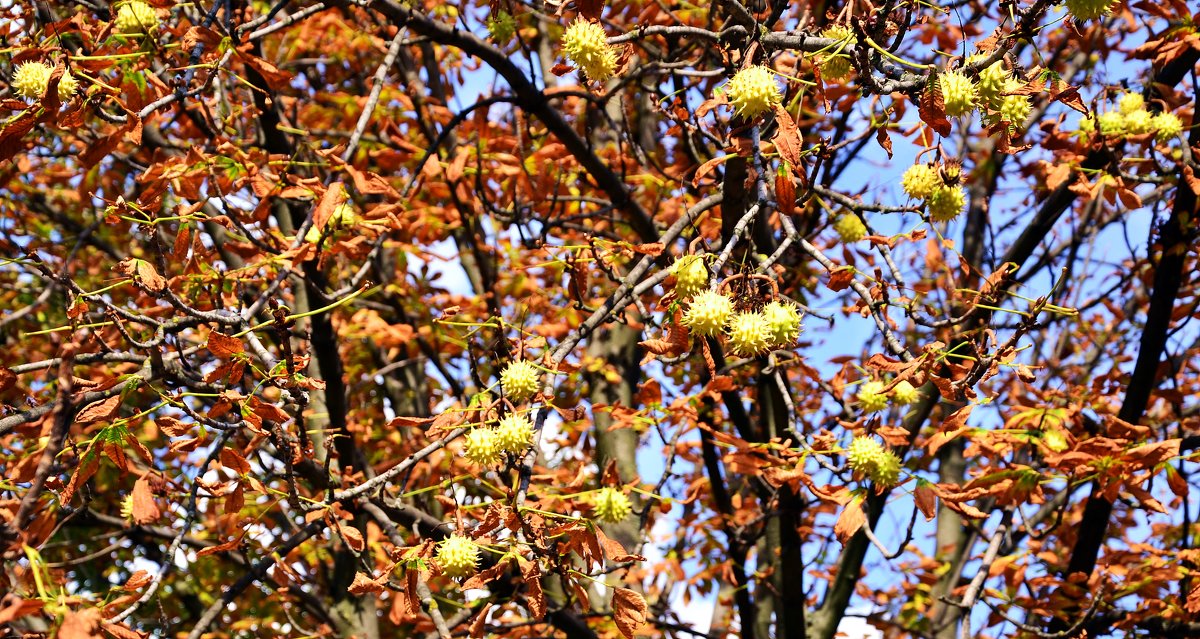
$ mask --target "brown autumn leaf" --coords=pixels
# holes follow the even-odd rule
[[[361,552],[365,546],[365,542],[362,533],[352,525],[344,523],[341,519],[336,519],[336,526],[339,533],[345,540],[348,546],[356,552]]]
[[[153,576],[145,570],[138,570],[130,576],[122,588],[127,591],[132,592],[139,590],[149,584],[153,581]]]
[[[775,189],[777,206],[780,213],[784,215],[791,215],[795,214],[796,195],[795,184],[792,176],[789,172],[781,171],[776,174],[775,183]]]
[[[44,608],[45,604],[43,601],[35,599],[23,599],[11,594],[6,600],[8,603],[0,609],[0,624],[6,624],[20,618],[38,613]]]
[[[545,616],[547,611],[547,605],[541,585],[541,573],[538,561],[532,561],[517,557],[523,579],[526,586],[526,605],[532,618],[539,620]]]
[[[101,630],[103,619],[102,613],[99,609],[89,608],[90,609],[68,611],[64,617],[63,621],[58,630],[57,639],[90,639],[103,637]]]
[[[713,158],[703,163],[697,170],[692,180],[692,187],[699,187],[701,180],[720,165],[736,157],[736,154],[728,154]]]
[[[865,513],[862,507],[863,497],[859,495],[846,504],[834,527],[834,533],[837,538],[844,546],[854,534],[858,532],[867,521]]]
[[[359,595],[374,593],[380,593],[385,589],[383,584],[386,580],[386,575],[383,575],[378,581],[369,575],[360,571],[356,573],[352,583],[348,586],[347,591],[352,594]]]
[[[162,276],[158,274],[153,265],[145,260],[134,258],[126,258],[116,265],[116,270],[124,275],[132,278],[139,284],[152,293],[160,292],[166,288],[167,282]]]
[[[113,396],[91,403],[78,412],[75,418],[76,424],[88,424],[108,420],[116,414],[122,402],[121,395],[113,395]]]
[[[487,602],[475,616],[468,628],[468,636],[472,639],[481,639],[485,636],[486,632],[485,628],[488,615],[493,606],[493,602]]]
[[[893,158],[893,146],[892,141],[887,129],[883,127],[881,127],[876,130],[876,140],[880,147],[886,151],[889,159]]]
[[[604,0],[577,0],[576,5],[580,15],[587,20],[596,21],[600,20],[601,15],[604,4]]]
[[[936,515],[936,503],[937,497],[933,488],[927,483],[921,482],[914,490],[914,499],[917,507],[920,511],[927,521],[932,521]]]
[[[132,494],[132,519],[135,524],[144,525],[157,521],[161,515],[161,511],[155,501],[150,481],[147,475],[143,475],[136,481]]]
[[[640,555],[635,555],[628,553],[622,545],[617,541],[608,537],[599,526],[595,528],[596,537],[608,561],[615,563],[624,563],[634,561],[645,561],[645,557]]]
[[[203,548],[196,553],[198,557],[226,552],[234,550],[238,548],[242,541],[242,537],[238,536],[232,538],[225,542]]]
[[[919,115],[922,120],[940,135],[944,137],[949,135],[951,131],[951,124],[946,116],[944,99],[941,88],[941,83],[937,73],[932,71],[929,76],[919,102]]]
[[[104,621],[102,625],[102,630],[107,634],[117,639],[145,639],[150,636],[149,633],[134,630],[127,625],[122,623],[115,623]]]
[[[0,366],[0,392],[6,391],[14,386],[17,378],[16,374],[9,368],[4,366]]]
[[[854,278],[855,270],[853,267],[842,267],[831,272],[828,287],[833,291],[840,291],[849,287]]]
[[[638,630],[646,624],[648,615],[648,608],[643,596],[637,592],[626,588],[614,588],[614,592],[612,602],[614,621],[622,635],[627,639],[632,639]]]
[[[68,484],[59,498],[60,503],[70,503],[74,495],[82,484],[86,483],[99,470],[100,454],[93,439],[93,444],[85,451]]]
[[[222,465],[240,475],[249,472],[251,469],[249,462],[239,453],[235,450],[226,447],[220,450],[219,457]]]
[[[191,429],[193,425],[181,421],[173,417],[166,416],[155,419],[155,423],[159,429],[169,436],[176,437],[187,434]]]
[[[775,117],[778,124],[778,130],[771,140],[782,158],[790,165],[794,167],[800,167],[804,165],[804,150],[798,126],[786,109],[781,105],[776,105],[774,111]]]
[[[208,350],[218,357],[225,358],[244,353],[244,348],[242,341],[238,338],[226,335],[216,331],[209,332],[208,345]]]

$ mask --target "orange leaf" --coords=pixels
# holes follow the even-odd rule
[[[240,545],[242,538],[240,537],[235,537],[223,543],[201,549],[202,550],[197,551],[197,557],[230,551],[235,549]]]
[[[348,592],[352,594],[359,595],[370,593],[378,593],[384,591],[384,586],[364,572],[357,572],[352,582],[348,588]]]
[[[145,570],[139,570],[130,577],[124,585],[123,589],[131,592],[136,591],[149,584],[153,580],[153,576]]]
[[[924,483],[920,483],[914,491],[914,499],[917,507],[928,521],[932,521],[936,514],[936,494],[932,487]]]
[[[167,281],[161,276],[149,262],[135,258],[127,258],[119,263],[115,268],[121,273],[132,278],[152,293],[160,292],[166,288]]]
[[[149,636],[148,634],[131,629],[127,625],[105,621],[102,625],[103,631],[108,634],[117,639],[143,639]]]
[[[71,611],[67,612],[57,634],[57,639],[91,639],[104,636],[101,633],[102,614],[100,610],[92,608],[79,611]]]
[[[101,400],[92,403],[80,410],[75,419],[76,424],[88,424],[100,421],[106,420],[115,414],[121,403],[121,398],[119,394],[114,396]]]
[[[951,124],[946,117],[944,99],[941,89],[940,79],[936,73],[931,73],[925,89],[921,95],[919,105],[919,115],[921,119],[941,136],[948,136],[951,131]]]
[[[209,335],[208,348],[216,357],[227,358],[244,352],[244,347],[240,339],[222,334],[213,330]]]
[[[365,546],[364,540],[361,532],[356,528],[350,525],[343,524],[341,520],[337,520],[337,526],[338,530],[341,535],[346,541],[348,546],[357,552],[361,552]]]
[[[219,453],[221,464],[239,474],[249,472],[251,468],[249,464],[241,454],[234,450],[229,448],[223,448]]]
[[[778,104],[775,108],[775,114],[778,125],[778,130],[772,141],[782,158],[795,168],[803,166],[803,155],[804,151],[797,125],[785,108]]]
[[[863,497],[859,495],[846,504],[835,525],[834,532],[838,540],[845,545],[851,537],[859,531],[866,522],[866,515],[862,508]]]
[[[645,625],[647,618],[647,605],[642,595],[632,590],[624,588],[615,588],[612,603],[614,620],[620,632],[627,639],[631,639],[639,628]]]
[[[132,519],[135,524],[141,525],[155,522],[161,515],[161,511],[155,502],[149,479],[144,475],[136,481],[132,495]]]
[[[485,627],[488,614],[493,606],[492,602],[488,602],[484,606],[477,614],[475,618],[469,626],[469,636],[472,639],[481,639],[485,634]]]

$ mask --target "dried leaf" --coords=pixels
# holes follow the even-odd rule
[[[876,130],[876,140],[880,147],[886,151],[889,159],[893,158],[893,144],[887,129],[882,127]]]
[[[600,19],[605,0],[577,0],[576,5],[580,15],[584,18],[591,21],[597,21]]]
[[[91,608],[83,610],[67,612],[58,630],[57,639],[90,639],[104,637],[101,633],[101,625],[104,617],[99,609]]]
[[[834,270],[830,275],[828,286],[832,291],[840,291],[848,288],[854,277],[855,271],[854,267],[844,267]]]
[[[156,521],[161,515],[161,511],[155,501],[153,492],[148,475],[144,475],[136,481],[132,494],[132,519],[135,524],[144,525]]]
[[[546,615],[547,607],[541,584],[541,575],[539,562],[518,558],[523,579],[526,585],[526,605],[532,618],[540,620]]]
[[[631,639],[639,629],[646,624],[648,609],[644,597],[635,591],[624,588],[615,588],[612,601],[614,620],[621,634],[627,639]]]
[[[218,357],[225,358],[244,353],[244,347],[240,339],[222,334],[213,330],[209,335],[208,344],[208,350]]]
[[[838,540],[845,545],[851,537],[859,531],[866,522],[866,516],[862,506],[863,497],[859,495],[846,504],[835,525],[834,532]]]
[[[241,454],[234,450],[229,448],[223,448],[219,454],[220,460],[222,465],[239,474],[243,474],[249,472],[251,468],[249,463]]]
[[[124,590],[131,592],[136,591],[147,585],[153,581],[153,576],[145,570],[139,570],[132,574],[123,587]]]
[[[779,213],[786,215],[791,215],[795,214],[796,195],[795,184],[791,174],[787,172],[782,171],[776,174],[775,185],[776,200]]]
[[[76,416],[75,421],[78,424],[88,424],[101,421],[105,421],[115,415],[122,401],[121,395],[115,395],[92,403],[83,408]]]
[[[946,118],[944,99],[938,74],[935,72],[930,74],[925,88],[920,97],[919,110],[919,115],[922,120],[940,135],[944,137],[949,135],[951,131],[951,122]]]
[[[468,631],[470,639],[482,639],[486,632],[485,628],[488,615],[493,605],[491,602],[487,602],[472,621]]]
[[[149,634],[131,629],[126,625],[122,623],[114,623],[106,621],[102,624],[103,631],[109,635],[118,639],[145,639]]]
[[[804,150],[798,126],[787,111],[782,105],[775,105],[775,115],[778,126],[778,131],[772,138],[772,142],[784,160],[794,167],[803,166]]]
[[[694,176],[692,182],[693,187],[698,187],[702,179],[709,173],[713,171],[716,167],[733,158],[738,157],[735,153],[712,158],[701,165]]]
[[[932,521],[936,515],[936,503],[937,497],[935,491],[928,483],[920,482],[914,491],[914,499],[917,507],[921,512],[927,521]]]
[[[14,386],[17,378],[16,374],[8,367],[0,366],[0,392],[6,391]]]
[[[359,595],[382,592],[384,588],[383,584],[365,573],[361,572],[357,572],[352,582],[347,589],[349,593]]]
[[[365,548],[365,543],[361,531],[351,525],[343,523],[340,519],[336,521],[338,532],[345,540],[350,548],[357,552],[361,552]]]

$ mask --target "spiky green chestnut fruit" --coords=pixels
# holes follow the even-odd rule
[[[1010,78],[1010,73],[1004,66],[1003,62],[999,60],[979,71],[977,88],[979,97],[988,105],[998,105],[1000,93],[1007,91],[1006,86],[1007,82]],[[984,59],[988,56],[979,54],[968,59],[968,63]]]
[[[901,466],[900,459],[896,454],[889,450],[884,450],[871,472],[867,473],[873,483],[882,487],[889,488],[896,485],[899,479]]]
[[[676,279],[674,288],[677,299],[687,299],[707,288],[709,281],[709,271],[702,257],[694,255],[689,255],[678,258],[672,267],[672,273]]]
[[[49,81],[54,69],[49,65],[39,61],[31,61],[19,65],[14,72],[11,81],[10,86],[17,95],[27,100],[38,100],[44,96],[49,86]],[[57,91],[60,101],[66,101],[74,95],[78,88],[78,81],[68,72],[64,72],[59,81]]]
[[[512,15],[502,9],[493,13],[487,21],[486,25],[493,42],[499,45],[505,45],[513,38],[516,32],[516,22]]]
[[[1086,21],[1095,19],[1109,14],[1118,0],[1066,0],[1065,4],[1068,11],[1077,21]]]
[[[617,66],[617,54],[607,42],[603,27],[597,23],[578,17],[567,29],[562,39],[562,45],[569,60],[584,72],[590,80],[602,82],[612,76]]]
[[[454,579],[461,579],[474,575],[477,571],[480,554],[479,546],[469,538],[458,535],[451,535],[439,543],[436,559],[438,564],[446,575]]]
[[[540,389],[540,372],[536,366],[526,360],[520,360],[509,363],[502,372],[500,376],[501,387],[506,397],[515,404],[520,404],[533,397]]]
[[[849,56],[844,52],[855,45],[857,41],[853,31],[846,25],[832,25],[821,32],[821,37],[836,40],[840,42],[847,41],[843,44],[836,44],[831,51],[827,53],[820,54],[820,66],[822,79],[834,81],[841,79],[849,75],[853,68]],[[840,53],[832,53],[841,49]]]
[[[932,219],[938,222],[947,222],[956,218],[964,209],[966,202],[965,190],[960,186],[943,186],[935,190],[928,201],[928,210]]]
[[[464,456],[473,463],[483,466],[492,466],[500,461],[502,450],[496,431],[490,428],[474,428],[467,433]]]
[[[778,348],[789,348],[794,346],[802,329],[802,316],[794,304],[786,302],[772,301],[764,306],[761,313],[766,322],[768,334],[772,346]]]
[[[632,509],[630,501],[624,493],[612,487],[606,487],[598,490],[592,497],[593,511],[596,517],[606,523],[617,523],[622,521],[631,513]]]
[[[768,322],[762,314],[757,312],[741,312],[735,314],[729,319],[726,331],[727,341],[734,354],[743,357],[752,357],[763,353],[769,350],[772,343]]]
[[[1127,116],[1137,111],[1144,110],[1145,106],[1145,99],[1141,94],[1130,91],[1126,91],[1121,94],[1117,101],[1117,106],[1120,113]]]
[[[140,0],[132,0],[123,3],[118,6],[114,22],[114,32],[123,35],[146,35],[153,34],[159,27],[159,19],[153,7]]]
[[[832,226],[837,233],[842,242],[849,243],[857,242],[867,235],[867,231],[866,226],[860,218],[853,213],[846,213],[837,218]]]
[[[1180,135],[1183,129],[1181,120],[1175,114],[1168,112],[1163,112],[1154,117],[1153,127],[1156,133],[1156,139],[1160,142],[1166,142]]]
[[[757,65],[740,70],[726,85],[727,96],[737,115],[747,120],[751,120],[774,109],[782,101],[782,95],[772,70],[765,66]]]
[[[870,436],[856,436],[847,451],[847,458],[848,464],[852,471],[864,475],[870,475],[885,455],[886,451],[876,439]]]
[[[942,181],[936,169],[931,164],[915,164],[907,169],[901,177],[901,185],[906,195],[914,199],[928,199],[936,189],[942,186]]]
[[[683,314],[681,321],[694,335],[703,336],[714,336],[721,333],[733,312],[733,302],[728,297],[713,291],[703,291],[692,298],[689,308]]]
[[[975,110],[977,98],[977,90],[974,82],[961,71],[953,70],[941,74],[940,81],[946,115],[953,117],[968,115]]]
[[[1126,131],[1125,122],[1125,116],[1118,111],[1109,111],[1100,114],[1097,119],[1097,124],[1101,134],[1110,137],[1119,137],[1125,135]]]
[[[910,405],[916,403],[920,398],[919,390],[906,380],[902,380],[895,385],[892,390],[892,397],[896,404],[901,405]]]
[[[503,451],[515,454],[523,453],[532,443],[534,435],[534,426],[528,418],[522,415],[510,414],[501,419],[495,429],[495,436],[498,447]]]
[[[887,396],[884,392],[885,385],[881,382],[877,381],[867,381],[861,385],[856,396],[861,410],[865,413],[877,412],[886,408],[888,404],[888,400]]]
[[[1132,135],[1154,132],[1154,119],[1149,112],[1144,109],[1139,109],[1126,114],[1124,119],[1126,131]]]

